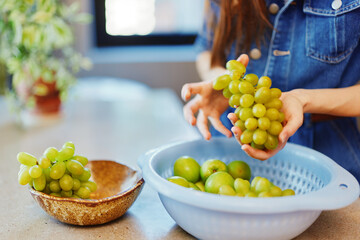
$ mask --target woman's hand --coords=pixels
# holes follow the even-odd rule
[[[293,90],[291,91],[282,93],[280,98],[283,103],[282,111],[284,112],[285,117],[283,130],[281,132],[278,137],[279,142],[277,148],[273,150],[261,150],[253,148],[248,144],[242,144],[240,140],[241,133],[242,133],[239,127],[233,126],[231,130],[238,142],[242,145],[242,149],[250,156],[257,159],[261,160],[265,160],[273,156],[283,148],[288,140],[298,129],[303,123],[304,106],[305,104],[299,91],[297,90]],[[236,114],[232,113],[228,113],[228,117],[233,124],[238,120]]]
[[[211,136],[208,125],[208,120],[212,124],[214,128],[223,134],[228,137],[232,137],[232,133],[224,126],[220,120],[221,114],[229,107],[228,100],[223,96],[222,91],[217,91],[213,89],[213,79],[209,79],[209,80],[202,82],[185,84],[182,89],[181,94],[183,101],[190,101],[184,106],[183,110],[184,116],[187,122],[194,126],[195,125],[197,126],[200,132],[206,140],[210,140]],[[243,54],[237,60],[241,62],[246,66],[247,66],[249,59],[247,55]],[[194,94],[196,96],[191,99]],[[197,117],[194,116],[197,112]],[[225,74],[225,67],[223,70]]]

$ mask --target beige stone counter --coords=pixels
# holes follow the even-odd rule
[[[66,105],[63,116],[59,119],[45,122],[43,126],[35,126],[26,130],[19,129],[5,107],[4,100],[0,98],[0,187],[3,196],[0,202],[0,239],[8,240],[19,239],[82,239],[86,240],[97,239],[192,239],[194,238],[178,227],[163,207],[156,193],[146,184],[141,194],[127,213],[120,218],[104,225],[87,227],[63,224],[47,215],[35,202],[25,186],[20,186],[17,182],[17,173],[19,169],[19,164],[16,160],[16,154],[20,151],[26,151],[38,156],[49,146],[61,147],[64,142],[70,140],[76,144],[76,151],[85,155],[90,159],[108,159],[117,161],[137,169],[137,157],[148,150],[170,142],[198,138],[197,132],[186,124],[182,116],[181,103],[174,92],[166,89],[151,89],[126,82],[115,82],[106,79],[101,86],[95,80],[87,85],[79,84],[78,89]],[[315,223],[306,231],[295,239],[297,240],[310,239],[360,239],[360,199],[344,209],[329,211],[324,211]]]

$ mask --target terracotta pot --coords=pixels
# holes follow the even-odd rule
[[[39,80],[34,84],[41,84],[46,86],[48,90],[47,94],[39,96],[40,95],[34,95],[35,99],[35,103],[34,112],[43,114],[54,113],[59,112],[61,108],[61,102],[59,94],[59,92],[56,88],[56,83],[55,81],[50,83],[46,82],[44,82],[40,77]]]

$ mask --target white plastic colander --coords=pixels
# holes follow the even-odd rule
[[[293,238],[305,231],[318,217],[322,210],[328,210],[342,208],[354,202],[359,196],[359,184],[351,174],[325,155],[311,149],[289,143],[276,155],[266,161],[255,160],[244,153],[235,139],[229,139],[221,137],[206,141],[201,139],[170,144],[150,151],[139,158],[138,163],[142,169],[145,182],[156,190],[166,210],[179,226],[192,235],[200,239],[273,239],[277,240]],[[241,160],[248,163],[252,171],[252,177],[259,176],[267,178],[282,189],[290,188],[297,192],[295,196],[271,198],[248,198],[220,195],[196,191],[176,185],[165,179],[173,175],[173,166],[176,159],[184,155],[191,156],[201,164],[206,160],[216,158],[228,163],[234,160]]]

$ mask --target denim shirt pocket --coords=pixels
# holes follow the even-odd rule
[[[326,63],[335,64],[340,62],[348,57],[358,44],[360,36],[360,0],[333,0],[342,2],[340,8],[336,10],[332,8],[332,1],[323,1],[305,0],[303,7],[303,11],[306,15],[306,41],[305,45],[306,49],[306,56],[313,58]]]

